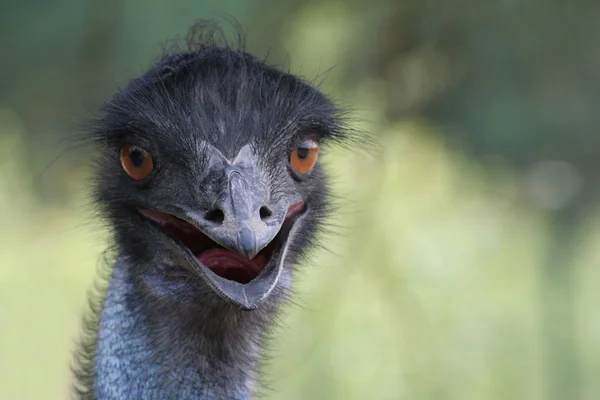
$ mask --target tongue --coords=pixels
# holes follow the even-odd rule
[[[235,270],[237,274],[246,275],[250,280],[257,276],[266,264],[266,256],[258,254],[254,259],[249,260],[229,250],[220,248],[213,248],[203,252],[197,256],[198,260],[206,267],[218,275],[224,277],[231,274]]]

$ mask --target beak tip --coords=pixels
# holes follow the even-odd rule
[[[242,227],[238,232],[238,247],[240,251],[246,258],[251,259],[257,254],[256,235],[247,227]]]

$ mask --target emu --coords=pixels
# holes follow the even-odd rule
[[[127,84],[105,103],[103,113],[84,137],[100,150],[94,171],[94,200],[110,227],[116,256],[104,292],[86,319],[84,335],[75,357],[75,396],[84,399],[249,399],[257,391],[257,367],[267,336],[282,303],[289,298],[294,267],[316,242],[316,234],[330,210],[328,185],[318,157],[320,147],[347,140],[351,134],[344,121],[344,112],[314,86],[227,43],[222,43],[201,23],[196,26],[187,47],[164,56],[145,73]]]

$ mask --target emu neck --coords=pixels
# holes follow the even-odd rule
[[[94,390],[96,399],[165,399],[169,398],[202,399],[249,399],[255,383],[255,371],[264,329],[271,319],[273,307],[267,306],[265,310],[243,312],[225,304],[213,296],[201,307],[196,308],[194,313],[177,301],[160,301],[144,292],[125,264],[119,261],[114,267],[100,317],[94,369]]]

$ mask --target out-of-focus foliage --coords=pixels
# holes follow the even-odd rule
[[[268,399],[595,399],[600,396],[600,321],[596,308],[600,301],[600,252],[595,244],[600,238],[600,216],[597,209],[597,114],[600,54],[596,41],[599,33],[600,3],[580,0],[566,4],[554,0],[506,1],[301,1],[297,0],[144,2],[140,0],[34,1],[0,5],[0,399],[55,399],[67,397],[69,359],[89,288],[106,243],[86,203],[89,154],[69,150],[69,142],[61,142],[117,88],[145,68],[196,19],[231,14],[248,27],[248,49],[313,80],[328,75],[322,89],[355,110],[355,127],[369,131],[381,141],[381,151],[332,151],[325,157],[344,205],[335,220],[339,233],[298,278],[300,307],[291,307],[271,349],[271,360],[264,368]]]

